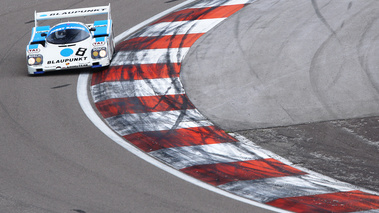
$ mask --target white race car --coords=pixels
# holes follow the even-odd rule
[[[113,32],[111,16],[110,5],[106,6],[44,12],[35,12],[35,27],[33,27],[30,41],[26,48],[27,65],[29,74],[41,74],[50,71],[91,67],[93,68],[107,66],[110,64],[114,51],[115,47],[113,39]],[[77,17],[99,15],[104,15],[108,18],[105,20],[97,20],[90,24],[84,24],[80,22],[75,22],[69,21],[58,24],[52,27],[48,26],[39,26],[37,22],[53,19],[67,19]]]

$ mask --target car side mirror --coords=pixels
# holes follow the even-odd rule
[[[45,33],[41,33],[42,38],[43,37],[46,37],[48,35]]]
[[[88,30],[92,31],[96,31],[96,28],[94,27],[92,27]]]

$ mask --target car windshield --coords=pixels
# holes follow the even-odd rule
[[[47,42],[54,44],[67,44],[79,42],[84,40],[91,36],[87,28],[79,24],[75,24],[70,23],[72,24],[67,24],[59,25],[50,30],[47,37]]]

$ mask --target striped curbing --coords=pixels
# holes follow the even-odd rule
[[[203,0],[194,3],[170,14],[147,26],[117,45],[117,53],[108,70],[93,74],[90,88],[95,105],[109,126],[122,137],[149,155],[186,174],[213,186],[248,199],[290,211],[301,212],[357,212],[362,211],[379,212],[379,196],[374,192],[370,192],[297,167],[273,154],[261,149],[251,142],[237,135],[231,136],[215,126],[198,111],[189,100],[180,81],[180,65],[192,44],[205,33],[222,22],[226,18],[253,1],[250,0]]]

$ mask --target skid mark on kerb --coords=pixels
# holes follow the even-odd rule
[[[93,74],[90,88],[95,105],[109,126],[120,136],[148,155],[191,177],[216,188],[239,196],[243,198],[296,212],[353,212],[379,209],[379,197],[373,192],[366,191],[295,166],[283,159],[258,147],[253,143],[238,135],[228,134],[214,125],[195,108],[186,95],[179,77],[181,64],[193,43],[205,33],[219,24],[228,17],[252,2],[248,0],[203,0],[195,3],[165,16],[140,30],[117,45],[117,52],[109,69]]]

